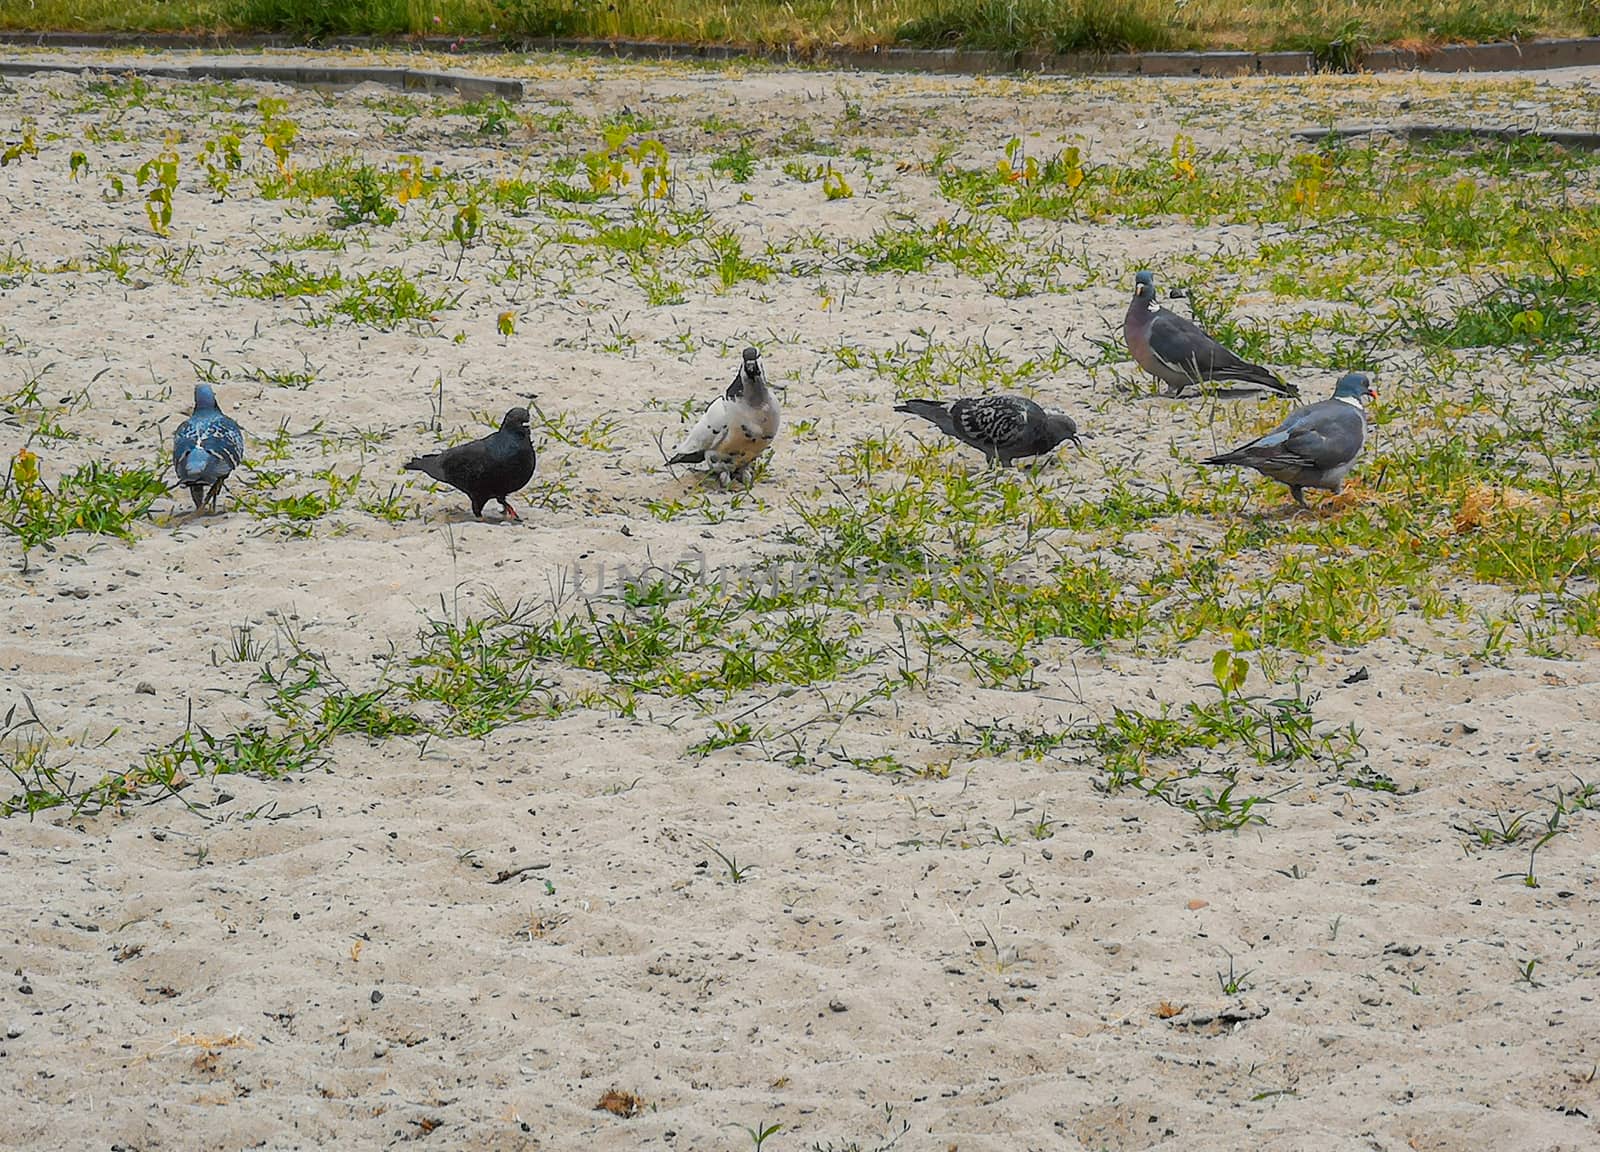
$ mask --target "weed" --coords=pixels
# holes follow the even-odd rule
[[[740,141],[737,147],[714,158],[711,164],[711,171],[719,175],[725,175],[734,183],[748,183],[754,175],[757,165],[757,156],[748,141]]]
[[[724,865],[731,883],[736,884],[744,881],[753,865],[749,864],[740,864],[733,854],[723,852],[714,845],[707,843],[706,848],[712,852]]]
[[[1246,982],[1254,970],[1248,970],[1244,972],[1235,972],[1235,958],[1232,953],[1224,950],[1228,960],[1228,965],[1226,974],[1220,971],[1216,973],[1222,993],[1226,996],[1237,996],[1248,990],[1251,986]]]
[[[37,457],[24,447],[11,461],[0,489],[0,526],[18,539],[23,551],[24,568],[31,548],[54,551],[51,541],[74,532],[109,535],[132,541],[136,524],[168,489],[159,472],[145,468],[120,469],[113,465],[92,462],[61,478],[53,490],[40,475]]]
[[[144,162],[136,171],[136,182],[141,189],[148,187],[146,194],[146,212],[152,230],[163,237],[169,234],[173,211],[173,195],[177,187],[180,158],[177,149],[178,137],[176,133],[169,133],[165,148],[155,157]]]

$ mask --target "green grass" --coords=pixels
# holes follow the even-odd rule
[[[1349,46],[1403,40],[1432,43],[1594,33],[1600,22],[1593,7],[1578,0],[1522,0],[1494,7],[1463,0],[1307,0],[1245,8],[1218,0],[1197,0],[1180,8],[1150,0],[812,0],[775,6],[762,0],[622,0],[606,6],[567,0],[531,3],[526,0],[359,0],[334,6],[317,0],[39,0],[0,9],[0,27],[39,29],[232,31],[285,32],[313,38],[346,34],[548,36],[626,38],[825,47],[835,43],[856,47],[896,44],[1060,51],[1229,47],[1310,49],[1330,63],[1348,60]]]
[[[108,535],[132,542],[136,525],[145,517],[156,500],[165,495],[168,486],[160,473],[143,467],[123,468],[96,462],[81,467],[51,483],[40,474],[37,458],[25,448],[11,461],[0,485],[0,527],[19,541],[26,561],[28,551],[37,548],[53,551],[52,541],[73,533]]]

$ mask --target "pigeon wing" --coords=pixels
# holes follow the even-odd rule
[[[1294,413],[1270,433],[1231,452],[1211,459],[1207,463],[1229,463],[1307,473],[1322,473],[1350,464],[1360,452],[1364,440],[1365,416],[1361,410],[1341,401],[1331,400],[1311,405]]]
[[[1330,471],[1350,464],[1361,451],[1365,433],[1365,414],[1359,408],[1334,399],[1311,406],[1285,431],[1283,443],[1275,450],[1281,459],[1318,472]]]
[[[706,452],[717,450],[728,436],[733,417],[730,402],[724,397],[719,397],[710,405],[697,423],[685,437],[669,460],[669,464],[703,462]]]
[[[1029,424],[1029,414],[1026,402],[1014,397],[986,397],[978,399],[958,401],[950,410],[959,437],[972,445],[1004,448],[1020,442],[1025,435]]]
[[[1155,312],[1151,319],[1148,336],[1150,354],[1169,369],[1197,383],[1206,380],[1222,381],[1231,380],[1254,384],[1288,395],[1298,394],[1266,369],[1242,359],[1202,331],[1192,321],[1164,308]]]
[[[244,441],[242,432],[234,421],[225,416],[213,415],[209,419],[192,417],[181,424],[174,437],[174,452],[175,468],[181,481],[188,483],[214,482],[224,478],[243,461]]]

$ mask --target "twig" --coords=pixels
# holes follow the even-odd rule
[[[489,882],[493,884],[501,884],[529,872],[546,869],[550,866],[548,862],[541,862],[522,866],[512,869],[502,870]]]

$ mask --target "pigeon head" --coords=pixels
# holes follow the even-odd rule
[[[1156,297],[1156,291],[1153,273],[1147,270],[1142,270],[1136,273],[1134,294],[1136,298],[1150,301],[1154,301]]]
[[[1377,400],[1377,394],[1368,375],[1359,371],[1346,374],[1339,379],[1334,390],[1334,398],[1353,400],[1359,404],[1368,399]]]
[[[211,385],[203,383],[196,385],[194,397],[194,408],[197,413],[204,411],[218,411],[219,407],[213,389]]]
[[[512,433],[520,438],[527,439],[530,435],[530,418],[528,410],[522,407],[516,407],[509,410],[505,415],[500,430]]]
[[[1050,442],[1052,447],[1066,441],[1071,441],[1079,451],[1083,451],[1074,420],[1064,412],[1054,409],[1046,409],[1046,425]]]
[[[769,381],[761,363],[758,348],[748,347],[743,350],[741,366],[730,393],[734,394],[759,397],[769,386]]]

